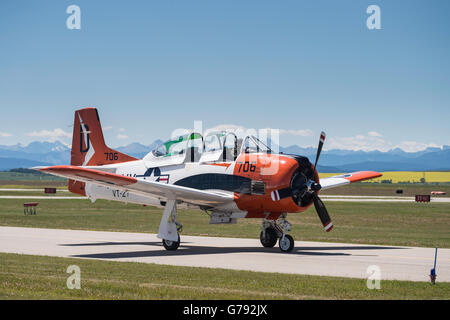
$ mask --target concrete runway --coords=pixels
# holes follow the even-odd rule
[[[282,253],[277,246],[271,249],[263,248],[258,239],[246,239],[188,236],[181,235],[181,246],[176,252],[166,251],[157,237],[153,234],[67,230],[11,227],[0,227],[0,252],[67,257],[124,261],[133,261],[184,266],[209,267],[229,269],[299,274],[337,276],[359,278],[368,278],[367,268],[372,265],[380,266],[381,279],[421,281],[429,281],[428,276],[434,261],[434,248],[418,248],[412,247],[313,242],[296,241],[296,246],[292,253]],[[438,249],[437,281],[450,282],[450,249]]]

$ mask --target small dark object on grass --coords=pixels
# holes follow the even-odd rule
[[[45,188],[44,190],[45,194],[56,194],[56,188]]]
[[[24,203],[24,215],[36,215],[36,208],[38,204],[38,202],[31,202],[29,203]]]

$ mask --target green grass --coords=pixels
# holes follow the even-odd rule
[[[11,172],[0,172],[0,180],[5,180],[26,181],[66,181],[66,179],[64,178],[59,177],[50,175],[42,175],[44,174],[38,172],[34,173]]]
[[[50,181],[50,185],[33,184],[35,182],[31,181],[26,181],[24,182],[29,182],[32,184],[27,185],[22,184],[22,180],[19,185],[17,181],[16,180],[15,184],[11,184],[7,185],[8,184],[1,184],[3,183],[7,183],[4,181],[0,181],[0,191],[2,191],[2,189],[8,189],[12,188],[19,189],[42,189],[43,192],[45,187],[53,187],[57,189],[58,190],[68,190],[66,182],[64,185],[59,185],[58,181],[54,186]],[[49,182],[48,181],[44,181],[47,182]]]
[[[57,189],[56,194],[48,194],[44,193],[44,189],[42,188],[41,190],[37,191],[8,191],[2,190],[0,187],[0,196],[22,196],[20,197],[29,196],[42,196],[47,197],[45,196],[52,197],[58,196],[67,197],[80,197],[80,195],[75,194],[63,190]]]
[[[381,196],[414,196],[417,194],[430,194],[431,191],[442,191],[447,192],[447,196],[450,196],[450,184],[389,184],[367,183],[355,183],[348,185],[321,191],[320,194],[327,195],[358,195]],[[403,190],[403,194],[397,194],[396,190],[401,189]]]
[[[55,187],[59,189],[66,189],[67,191],[67,181],[58,181],[36,180],[25,180],[21,181],[13,180],[0,180],[0,189],[5,188],[36,188]]]
[[[368,290],[364,279],[356,279],[284,274],[173,266],[128,262],[120,262],[8,254],[0,253],[0,299],[450,299],[450,283],[439,283],[434,286],[424,282],[382,281],[381,290]],[[334,221],[335,229],[329,233],[325,233],[313,209],[301,214],[291,214],[288,218],[294,229],[289,233],[297,240],[326,241],[394,245],[406,245],[432,247],[450,247],[450,204],[382,203],[325,202]],[[0,199],[0,225],[31,227],[95,230],[156,233],[163,209],[101,200],[93,204],[87,200],[39,200],[37,216],[23,216],[23,203],[28,200]],[[179,219],[184,225],[183,234],[217,236],[257,238],[260,231],[260,219],[242,219],[235,225],[210,225],[208,216],[197,210],[179,210]],[[80,266],[82,274],[82,290],[70,290],[66,288],[66,267],[72,264]],[[20,194],[36,195],[32,191]]]
[[[303,213],[287,215],[292,225],[291,235],[297,240],[375,244],[450,248],[450,204],[442,203],[380,203],[370,202],[358,203],[325,201],[335,226],[331,232],[325,233],[313,207]],[[23,216],[23,203],[28,200],[10,199],[0,199],[0,226],[10,226],[115,231],[157,233],[163,209],[110,201],[99,200],[93,204],[88,200],[38,200],[37,216]],[[236,225],[209,225],[209,216],[198,210],[178,210],[179,220],[184,226],[182,234],[227,237],[259,238],[261,219],[240,219]]]
[[[434,286],[429,283],[400,281],[381,281],[381,290],[369,290],[364,279],[282,274],[205,268],[185,267],[129,262],[120,262],[10,254],[0,253],[0,299],[246,299],[396,299],[450,299],[450,283],[438,283]],[[68,265],[78,265],[81,271],[81,290],[69,290],[66,286],[67,278],[71,275],[66,272]]]
[[[392,184],[370,183],[364,182],[366,183],[355,183],[337,188],[333,188],[328,190],[322,190],[320,194],[327,195],[361,195],[384,196],[413,196],[416,194],[430,194],[431,191],[443,191],[450,195],[450,183],[445,183],[433,184],[429,183],[421,184]],[[36,188],[55,187],[67,190],[67,180],[60,178],[52,180],[48,180],[46,176],[39,180],[37,176],[33,179],[27,180],[20,177],[13,178],[9,172],[0,172],[0,192],[2,188]],[[3,179],[1,174],[7,174],[7,176],[13,180]],[[396,194],[396,189],[402,189],[404,194]]]

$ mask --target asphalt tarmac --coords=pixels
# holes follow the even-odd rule
[[[294,250],[290,253],[283,253],[277,246],[273,248],[263,248],[258,239],[248,239],[190,236],[181,235],[181,245],[177,251],[166,251],[155,234],[89,231],[11,227],[0,227],[0,252],[79,258],[164,264],[182,266],[189,266],[297,274],[366,278],[375,270],[379,270],[380,279],[422,281],[429,281],[429,274],[434,262],[434,248],[334,243],[296,241]],[[450,249],[438,249],[437,266],[437,281],[450,282]]]

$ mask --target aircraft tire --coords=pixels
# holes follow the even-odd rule
[[[285,235],[283,239],[283,237],[280,238],[279,243],[280,250],[284,252],[290,252],[293,250],[294,246],[294,239],[289,235]]]
[[[260,236],[260,241],[263,246],[267,248],[271,248],[275,246],[277,241],[277,235],[276,231],[272,228],[268,228],[264,231],[266,232],[266,236],[263,240],[263,231],[261,231]]]
[[[166,250],[171,251],[177,250],[180,244],[180,237],[178,234],[178,240],[177,242],[169,240],[163,239],[162,241],[163,245]]]

